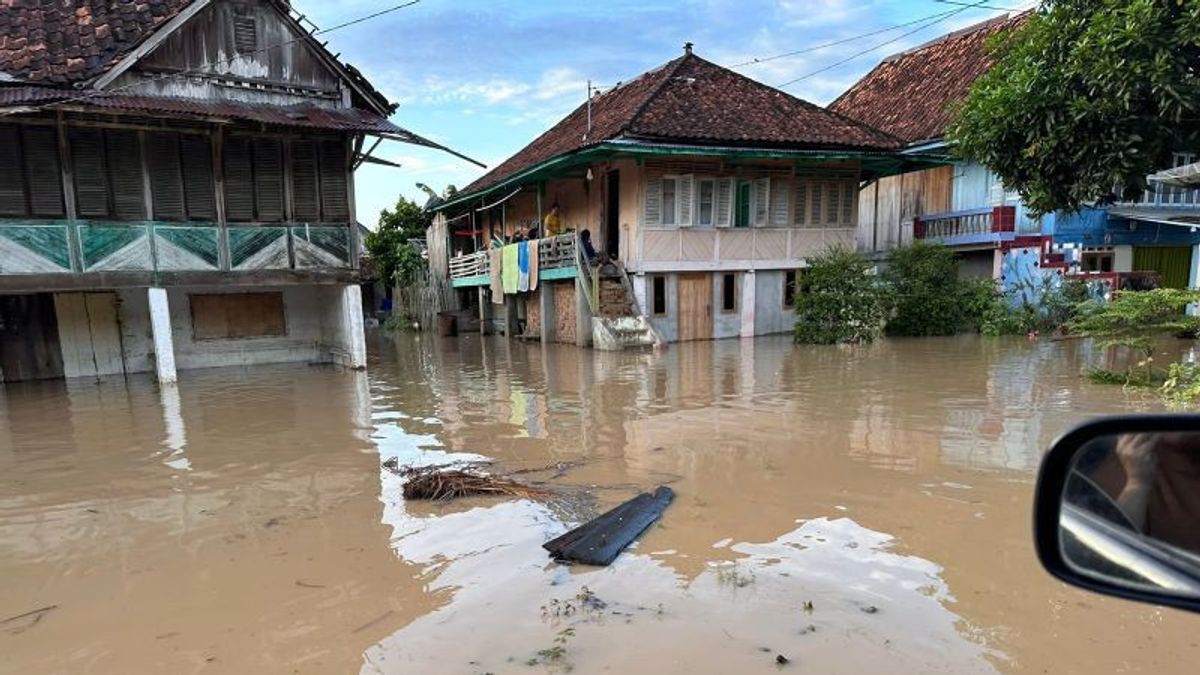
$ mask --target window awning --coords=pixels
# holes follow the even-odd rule
[[[1200,227],[1200,208],[1182,209],[1174,209],[1150,206],[1144,206],[1128,205],[1109,208],[1108,215],[1141,221],[1188,227]]]
[[[1158,183],[1181,187],[1195,187],[1200,186],[1200,161],[1175,168],[1161,171],[1150,176],[1149,181],[1153,183]]]

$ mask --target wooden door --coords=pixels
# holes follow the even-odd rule
[[[117,294],[110,292],[91,292],[87,293],[62,293],[55,296],[62,347],[64,372],[66,377],[92,377],[125,373]]]
[[[712,278],[710,274],[680,274],[678,280],[678,341],[705,340],[712,338],[713,319],[712,314]]]
[[[0,381],[16,381],[59,378],[63,377],[63,366],[53,295],[46,293],[27,295],[0,295]]]

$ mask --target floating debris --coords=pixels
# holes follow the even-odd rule
[[[666,486],[659,486],[653,494],[643,493],[594,519],[544,544],[544,548],[557,560],[602,566],[607,566],[635,539],[661,516],[674,497],[674,492]]]
[[[775,660],[777,664],[781,666],[790,663],[790,659],[785,656],[781,654],[777,654]]]
[[[445,501],[465,496],[480,495],[500,495],[527,498],[542,498],[550,495],[548,491],[501,476],[484,473],[478,468],[470,465],[450,466],[398,467],[392,459],[383,464],[384,468],[406,479],[402,489],[405,499],[418,500]]]

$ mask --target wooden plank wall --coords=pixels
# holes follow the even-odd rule
[[[62,352],[64,377],[92,377],[125,373],[117,294],[110,292],[90,293],[62,293],[54,295]]]
[[[860,191],[857,241],[861,251],[870,253],[887,251],[910,242],[912,218],[922,215],[951,211],[953,181],[955,166],[945,166],[879,179]]]

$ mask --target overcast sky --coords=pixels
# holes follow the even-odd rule
[[[933,0],[610,0],[599,3],[562,0],[422,0],[417,5],[322,36],[332,51],[360,69],[398,108],[392,122],[451,147],[494,167],[585,100],[587,79],[604,86],[627,80],[678,56],[685,41],[695,42],[695,52],[708,60],[728,66],[886,28],[962,7]],[[883,58],[948,32],[1003,13],[1000,9],[969,8],[905,37],[922,23],[793,57],[734,69],[774,87],[878,46],[874,50],[784,88],[789,93],[824,106]],[[358,220],[373,228],[383,207],[394,204],[398,195],[425,200],[414,184],[421,181],[439,192],[450,183],[461,188],[485,171],[451,155],[387,141],[375,153],[403,165],[400,169],[365,164],[356,174]],[[293,0],[293,5],[321,27],[329,27],[398,4],[401,0]],[[1032,3],[1024,0],[995,1],[987,7],[1024,7]]]

